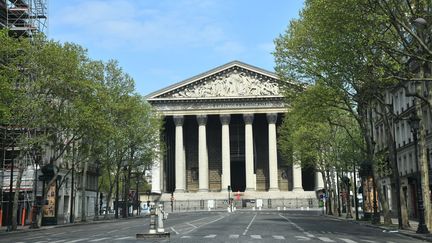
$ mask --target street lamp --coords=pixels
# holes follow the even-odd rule
[[[411,131],[413,135],[414,145],[414,152],[415,162],[417,170],[417,196],[418,212],[419,222],[418,227],[416,233],[423,234],[429,233],[429,231],[426,224],[425,225],[424,210],[423,199],[422,186],[421,179],[420,166],[417,164],[419,163],[418,156],[418,151],[417,147],[418,143],[417,137],[417,133],[419,129],[419,125],[420,119],[417,115],[415,111],[411,114],[411,115],[408,122],[411,128]]]

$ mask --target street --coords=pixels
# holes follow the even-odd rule
[[[383,232],[383,230],[334,218],[322,216],[320,211],[237,211],[233,213],[217,212],[172,213],[165,222],[165,230],[171,233],[170,240],[159,240],[163,242],[274,242],[344,242],[348,243],[363,242],[372,243],[377,242],[394,243],[423,242],[418,240],[389,231]],[[149,229],[149,217],[145,217],[111,222],[78,225],[65,227],[57,227],[36,231],[0,235],[0,242],[27,242],[38,243],[49,242],[53,243],[70,242],[152,242],[148,240],[137,240],[135,234],[140,233],[147,233]]]

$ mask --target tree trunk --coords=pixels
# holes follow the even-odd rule
[[[415,104],[415,111],[417,115],[420,120],[419,127],[418,152],[419,150],[419,166],[418,164],[419,172],[422,180],[422,191],[424,208],[425,212],[424,211],[425,222],[428,228],[431,228],[431,220],[432,220],[430,215],[431,211],[430,207],[429,180],[429,172],[428,174],[429,167],[427,157],[426,134],[426,130],[425,126],[426,126],[427,117],[424,117],[423,112],[421,99],[420,101],[417,97]],[[423,94],[423,90],[422,85],[416,84],[416,94]],[[421,68],[421,72],[422,78],[424,72],[423,68]],[[416,160],[418,158],[413,158]]]
[[[17,228],[17,221],[18,201],[20,192],[19,188],[21,187],[22,177],[24,169],[21,159],[19,159],[18,164],[18,173],[16,179],[16,187],[13,200],[12,215],[12,230],[16,230]]]
[[[85,159],[84,162],[82,173],[81,193],[81,221],[84,222],[86,221],[87,206],[86,199],[86,191],[87,175],[88,159]]]

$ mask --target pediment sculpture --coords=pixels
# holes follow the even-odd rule
[[[279,86],[273,79],[260,75],[235,69],[230,72],[216,75],[211,79],[193,83],[173,94],[172,97],[188,98],[225,97],[233,97],[256,96],[271,96],[280,95]]]

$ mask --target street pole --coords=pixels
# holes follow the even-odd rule
[[[430,232],[429,231],[426,224],[425,225],[424,210],[423,198],[422,189],[422,183],[419,163],[418,156],[418,147],[417,149],[418,144],[417,135],[418,129],[419,123],[418,125],[419,120],[416,114],[414,112],[412,116],[410,119],[410,124],[414,142],[414,151],[415,161],[417,169],[417,194],[418,212],[418,216],[419,220],[418,227],[416,233],[423,234],[427,234]]]
[[[354,172],[353,178],[354,176],[353,180],[354,188],[354,198],[355,202],[354,200],[355,212],[355,219],[357,220],[359,219],[358,206],[357,188],[356,181],[356,167],[354,164],[354,170],[353,174]]]
[[[231,212],[232,210],[230,202],[230,194],[231,186],[229,185],[227,186],[228,196],[228,206],[230,209]]]
[[[136,204],[137,215],[140,215],[140,209],[141,209],[139,201],[139,186],[138,188],[139,184],[139,173],[137,173],[136,182],[136,199],[135,206]]]
[[[340,173],[336,172],[337,176],[336,175],[337,185],[337,198],[338,212],[338,216],[341,217],[341,210],[340,206],[341,208],[340,201],[340,193],[339,178],[339,174]]]
[[[75,152],[75,142],[73,142],[73,147],[72,149],[73,153],[72,160],[71,177],[71,199],[70,216],[70,223],[74,223],[74,170]],[[43,191],[42,196],[44,193]]]

